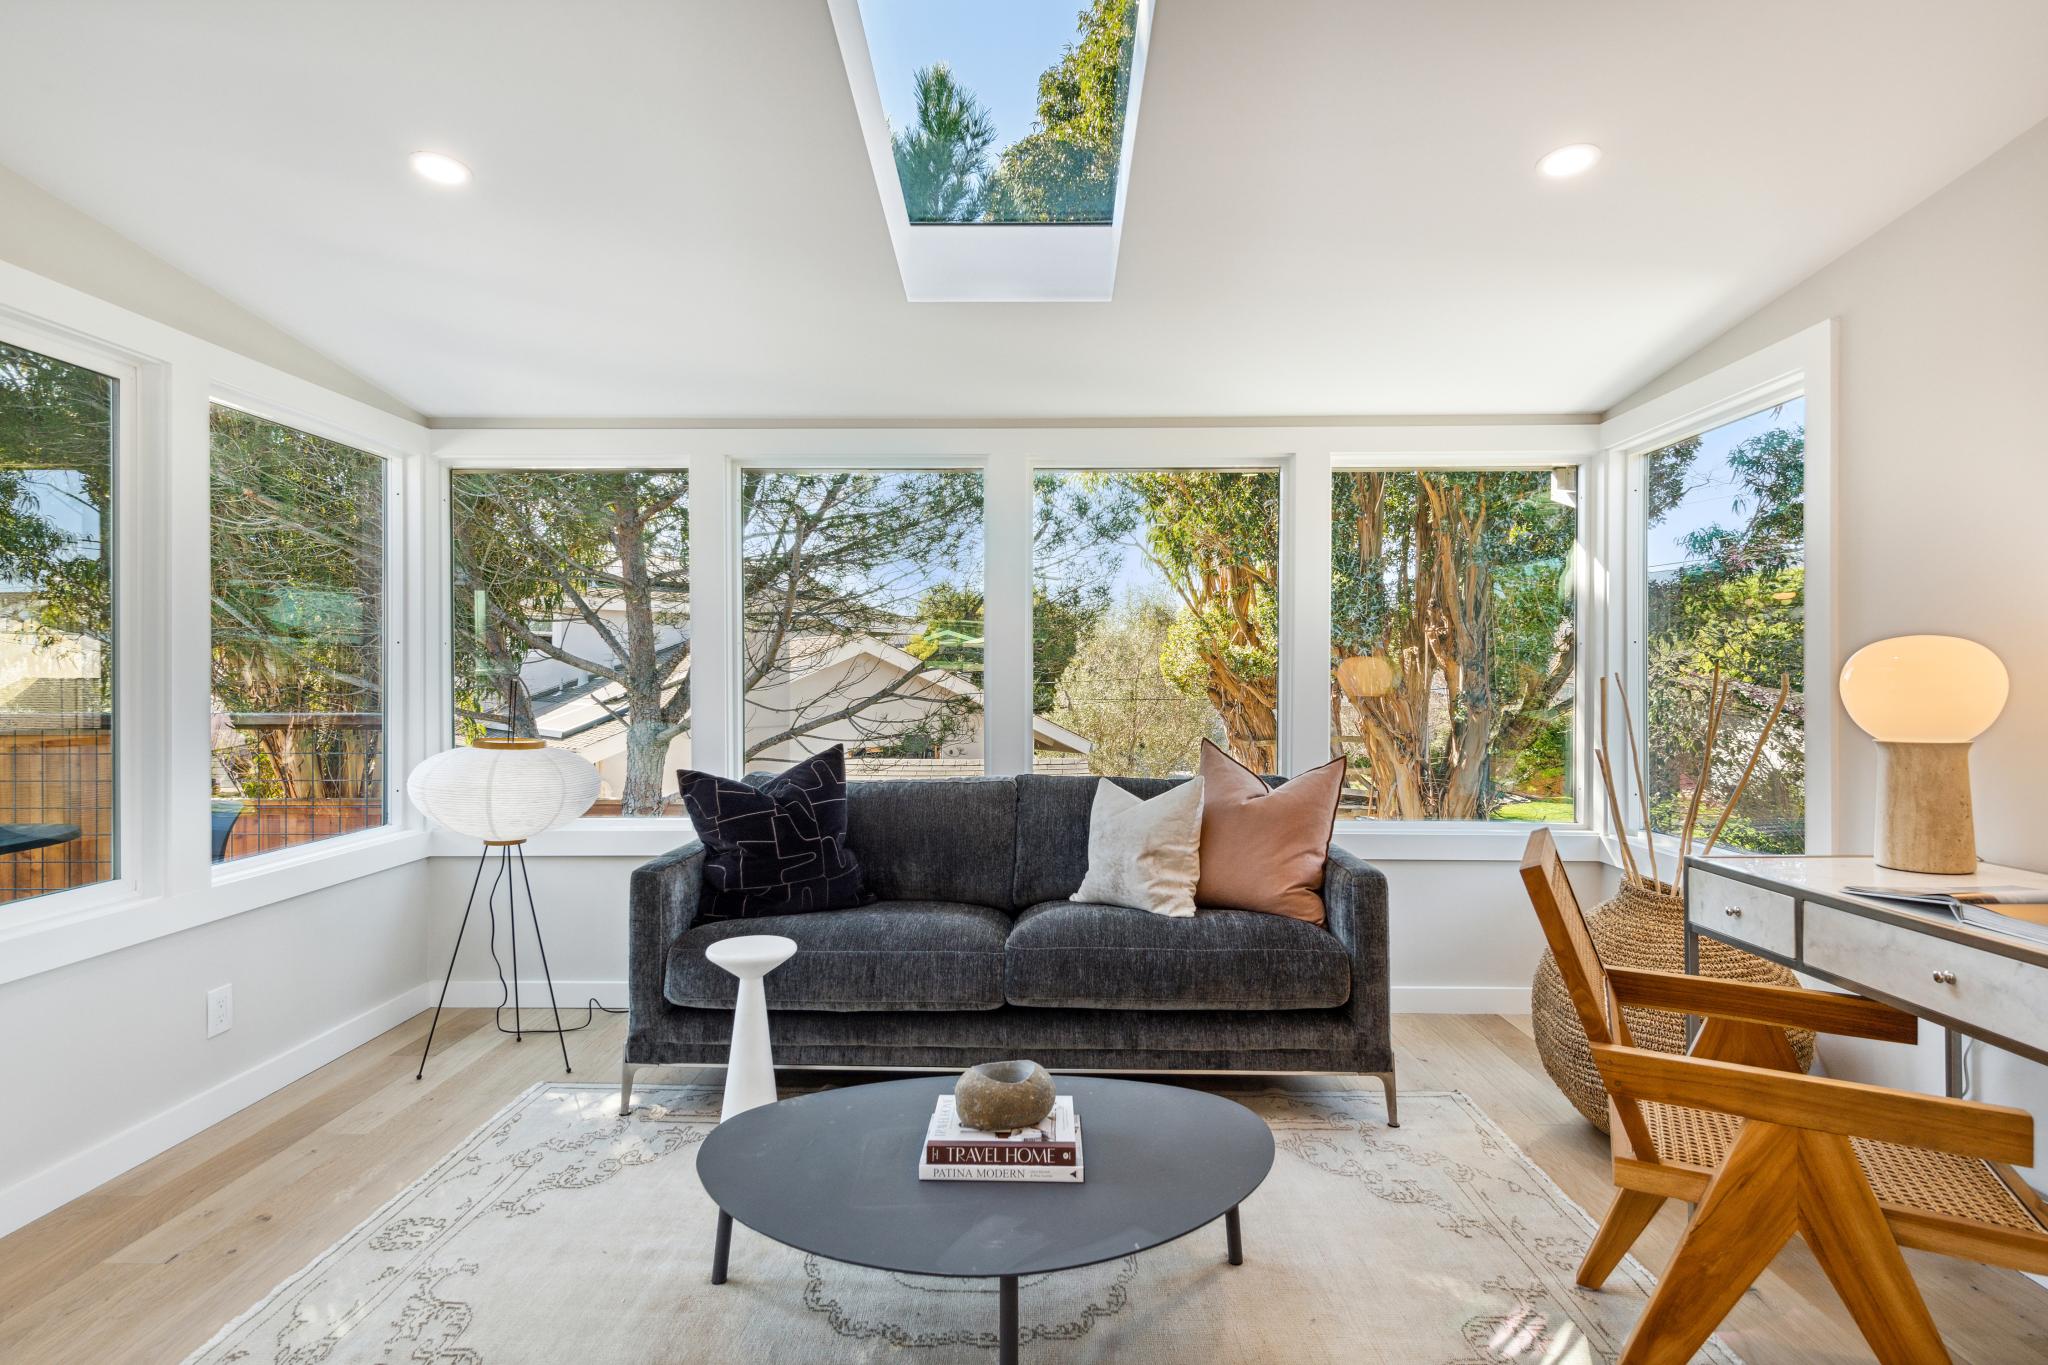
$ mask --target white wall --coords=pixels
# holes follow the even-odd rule
[[[2048,788],[2042,781],[2048,750],[2048,576],[2043,570],[2044,509],[2048,509],[2048,423],[2042,411],[2048,376],[2048,124],[2044,122],[1619,405],[1626,409],[1827,318],[1838,319],[1837,620],[1843,656],[1873,639],[1915,632],[1958,634],[1986,643],[2007,663],[2014,687],[2004,716],[1975,746],[1973,766],[1979,847],[1988,861],[2048,869]],[[1838,809],[1844,851],[1869,849],[1876,750],[1843,714]],[[2048,1069],[1978,1047],[1976,1095],[2048,1115]],[[1836,1047],[1827,1056],[1838,1073],[1939,1086],[1940,1060]]]
[[[394,1026],[430,1003],[423,984],[427,923],[418,910],[426,863],[416,862],[0,986],[0,1037],[9,1040],[1,1063],[7,1117],[0,1125],[0,1233],[40,1215]],[[235,988],[232,1029],[212,1039],[205,1037],[205,993],[228,982]]]

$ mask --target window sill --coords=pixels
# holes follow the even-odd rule
[[[1332,843],[1371,862],[1519,862],[1534,830],[1547,827],[1553,831],[1561,856],[1568,862],[1612,861],[1599,834],[1583,827],[1514,822],[1437,822],[1352,820],[1337,822]]]
[[[0,923],[0,984],[22,979],[368,876],[421,859],[427,854],[427,837],[421,832],[387,827],[253,858],[214,871],[209,883],[193,891],[169,895],[145,894],[135,889],[109,895],[113,888],[81,888],[81,899],[10,912],[10,922]]]
[[[1435,861],[1519,862],[1535,824],[1511,824],[1339,821],[1332,842],[1374,862]],[[686,817],[635,818],[610,817],[579,820],[529,840],[523,850],[528,859],[603,857],[652,858],[668,852],[696,837]],[[1553,826],[1560,849],[1567,861],[1613,861],[1599,835],[1583,827]],[[431,836],[428,856],[475,860],[482,847],[474,840],[437,829]]]
[[[530,859],[565,857],[626,857],[649,858],[663,854],[695,838],[694,826],[686,817],[614,817],[582,818],[532,838],[523,845],[524,856]],[[484,849],[478,840],[437,828],[430,835],[428,857],[475,860]]]

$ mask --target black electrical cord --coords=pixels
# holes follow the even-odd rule
[[[510,856],[502,860],[487,901],[489,925],[489,949],[501,989],[501,1002],[494,1009],[494,1024],[499,1032],[517,1037],[529,1033],[543,1035],[567,1034],[589,1028],[597,1012],[626,1015],[628,1009],[604,1006],[594,995],[587,1000],[585,1019],[577,1024],[553,1028],[539,1027],[504,1028],[501,1015],[510,1004],[511,992],[496,946],[495,898],[499,883],[504,880]],[[536,939],[538,943],[538,927],[529,878],[526,874],[522,850],[519,855],[521,876],[527,890],[530,915],[534,917]],[[516,939],[516,924],[510,921],[516,914],[516,888],[508,888],[508,923]],[[550,1007],[559,1025],[559,1006],[551,999]],[[542,948],[544,971],[546,965],[544,948]]]

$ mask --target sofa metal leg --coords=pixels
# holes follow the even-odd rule
[[[1383,1087],[1388,1118],[1388,1127],[1399,1128],[1396,1081],[1395,1071],[1372,1073],[1380,1082]]]
[[[632,1108],[632,1092],[634,1079],[638,1065],[625,1061],[622,1065],[622,1078],[619,1113],[621,1117],[628,1116]]]

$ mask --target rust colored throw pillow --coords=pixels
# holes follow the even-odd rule
[[[1204,790],[1201,837],[1201,867],[1195,902],[1200,906],[1243,908],[1319,923],[1326,917],[1320,889],[1344,772],[1344,761],[1340,758],[1273,788],[1215,744],[1203,740],[1200,764]]]

